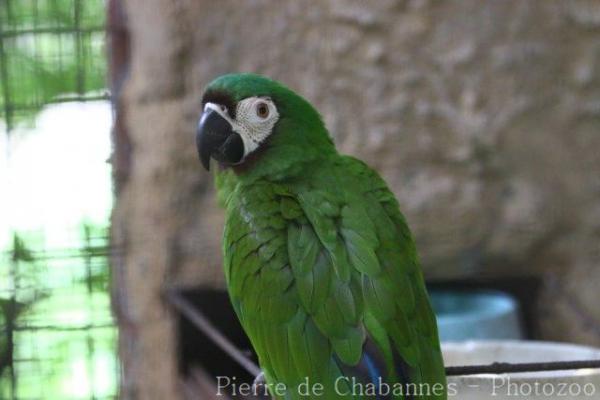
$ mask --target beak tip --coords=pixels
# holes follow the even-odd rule
[[[206,171],[210,171],[210,154],[204,155],[206,154],[202,154],[200,158],[201,163],[206,170]]]

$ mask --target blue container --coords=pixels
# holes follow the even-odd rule
[[[476,339],[523,339],[523,330],[520,322],[518,305],[514,298],[506,293],[495,291],[466,291],[432,290],[430,295],[437,318],[441,341],[460,341]]]

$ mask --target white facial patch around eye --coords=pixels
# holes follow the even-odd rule
[[[262,97],[250,97],[239,102],[236,109],[236,119],[233,128],[241,137],[244,144],[244,157],[256,150],[259,146],[272,132],[274,126],[279,119],[279,115],[276,106],[270,98]]]

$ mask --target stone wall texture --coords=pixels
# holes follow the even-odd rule
[[[489,277],[539,276],[543,284],[537,303],[541,338],[600,345],[600,88],[600,1],[524,0],[487,1],[381,0],[376,1],[316,0],[269,1],[265,0],[122,0],[131,39],[131,62],[120,100],[128,143],[128,162],[121,176],[114,214],[113,239],[126,250],[115,264],[115,304],[121,325],[129,327],[121,333],[121,350],[124,361],[124,398],[171,398],[178,389],[174,371],[172,318],[161,297],[162,288],[174,285],[223,285],[219,247],[224,216],[215,203],[212,178],[199,166],[193,138],[204,84],[226,72],[256,72],[278,79],[302,94],[320,110],[340,150],[363,159],[381,172],[393,189],[415,235],[426,275],[431,279],[442,280]]]

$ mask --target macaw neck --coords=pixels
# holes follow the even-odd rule
[[[283,158],[283,151],[280,157],[273,157],[272,153],[268,159],[263,158],[244,169],[237,168],[237,171],[230,167],[224,168],[215,168],[215,181],[218,201],[221,206],[226,207],[231,196],[239,189],[266,181],[286,186],[305,179],[309,179],[319,169],[328,167],[339,155],[332,145],[331,151],[319,152],[307,152],[303,157],[301,152],[294,152]]]
[[[300,152],[291,147],[289,149],[279,148],[280,151],[271,151],[275,149],[270,149],[268,153],[254,159],[248,160],[247,164],[233,169],[234,174],[241,183],[249,184],[262,179],[274,182],[280,182],[288,180],[292,180],[301,175],[305,174],[313,168],[330,158],[336,152],[320,152],[310,151]]]
[[[250,184],[260,179],[276,182],[291,180],[324,161],[338,154],[333,143],[325,131],[318,135],[310,136],[297,133],[281,132],[275,133],[273,137],[245,159],[242,164],[235,166],[231,168],[238,181],[245,184]]]

